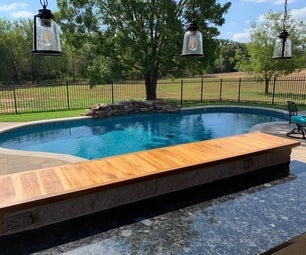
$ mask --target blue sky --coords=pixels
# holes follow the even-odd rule
[[[234,40],[232,41],[247,42],[249,33],[248,32],[250,28],[250,22],[259,22],[263,14],[267,13],[271,10],[277,12],[284,12],[284,0],[232,0],[232,5],[228,13],[224,16],[226,21],[224,25],[219,29],[221,33],[220,38]],[[287,9],[295,19],[302,20],[306,25],[306,4],[305,0],[287,0]],[[218,2],[222,4],[228,1],[224,0],[219,0]]]
[[[226,21],[224,25],[219,28],[221,34],[219,38],[242,42],[248,42],[248,31],[250,27],[250,22],[255,22],[259,21],[261,16],[271,10],[273,11],[282,12],[284,11],[284,0],[232,0],[232,5],[229,11],[225,16]],[[0,0],[0,18],[6,18],[10,19],[19,18],[29,18],[34,16],[41,7],[39,0]],[[306,23],[306,5],[305,0],[288,0],[288,11],[292,14],[294,18],[302,20]],[[52,11],[56,11],[56,0],[49,0],[48,8]],[[219,3],[224,3],[230,0],[218,0]]]

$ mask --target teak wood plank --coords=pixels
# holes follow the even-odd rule
[[[61,180],[58,175],[57,172],[52,169],[45,169],[41,171],[40,170],[39,175],[40,179],[45,192],[44,193],[44,194],[60,192],[64,190],[63,184],[62,184]]]
[[[136,177],[138,175],[137,171],[134,171],[134,170],[129,163],[129,162],[126,158],[121,157],[117,159],[118,163],[118,165],[115,165],[116,169],[117,172],[121,174],[121,176],[126,176],[130,178]]]
[[[13,200],[16,196],[16,190],[13,183],[12,178],[9,176],[5,176],[2,178],[0,178],[0,185],[2,193],[1,191],[0,195],[0,200],[3,204],[8,203]]]
[[[30,199],[34,196],[38,196],[43,195],[43,192],[40,190],[42,189],[39,183],[38,177],[37,173],[33,172],[29,173],[21,173],[20,175],[21,187],[23,191],[23,195],[25,199]]]
[[[275,149],[285,147],[291,148],[300,144],[299,142],[262,133],[256,132],[241,135],[179,145],[139,152],[115,156],[72,164],[5,175],[0,176],[0,210],[24,204],[52,200],[73,197],[87,193],[87,194],[94,190],[99,190],[117,186],[127,182],[131,183],[135,183],[141,179],[157,177],[161,175],[174,173],[179,170],[186,171],[197,166],[202,166],[241,156],[250,155]]]

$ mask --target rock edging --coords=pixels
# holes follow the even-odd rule
[[[146,101],[126,100],[128,101],[124,101],[117,103],[113,104],[101,103],[90,106],[85,112],[82,116],[91,116],[95,119],[103,118],[109,116],[128,114],[135,113],[161,112],[166,112],[171,113],[180,111],[180,107],[176,106],[172,106],[168,104],[162,100]]]

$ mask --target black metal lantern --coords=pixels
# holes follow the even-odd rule
[[[39,0],[43,8],[39,10],[38,14],[34,16],[34,20],[33,43],[33,48],[32,53],[36,55],[51,56],[57,56],[62,54],[59,33],[58,24],[54,21],[54,17],[50,10],[46,9],[48,2],[47,0]]]
[[[197,29],[199,28],[196,22],[194,21],[190,23],[184,36],[183,46],[182,53],[181,57],[194,57],[199,58],[203,57],[203,50],[202,33]]]
[[[292,54],[291,51],[292,45],[291,41],[288,37],[289,35],[285,28],[285,24],[287,15],[287,0],[285,2],[285,8],[283,22],[283,31],[279,34],[278,38],[275,43],[273,54],[273,59],[288,59],[292,58]]]

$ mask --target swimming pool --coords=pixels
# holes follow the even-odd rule
[[[251,127],[259,123],[287,120],[287,115],[280,112],[264,109],[244,107],[245,108],[229,107],[208,107],[203,108],[183,110],[178,113],[165,113],[135,114],[114,116],[97,120],[87,118],[65,121],[54,121],[50,122],[26,125],[0,133],[0,147],[28,151],[50,152],[54,153],[67,154],[88,159],[93,159],[156,148],[185,143],[211,139],[221,137],[244,133],[247,133]]]

